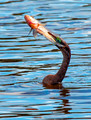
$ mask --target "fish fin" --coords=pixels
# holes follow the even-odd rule
[[[33,35],[36,39],[37,36],[37,32],[36,29],[33,29]]]
[[[45,22],[43,25],[42,23],[42,26],[46,26]]]
[[[31,28],[28,34],[29,37],[30,32],[31,34],[32,29],[33,28]]]

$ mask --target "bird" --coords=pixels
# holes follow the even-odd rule
[[[38,33],[44,36],[49,40],[56,46],[57,46],[57,48],[61,51],[63,56],[63,60],[61,66],[57,72],[57,73],[53,75],[51,74],[50,74],[45,77],[44,76],[43,82],[42,80],[43,85],[47,86],[54,85],[62,84],[60,83],[62,82],[64,78],[70,62],[71,56],[71,50],[68,44],[58,35],[50,31],[46,28],[45,28],[43,24],[42,24],[37,20],[31,16],[27,15],[25,15],[25,19],[27,23],[31,28],[30,32],[31,31],[33,30],[33,34],[35,38],[37,36],[37,32]]]
[[[56,74],[54,75],[50,74],[46,76],[43,80],[43,84],[47,85],[51,85],[60,84],[64,78],[68,67],[70,62],[71,56],[71,50],[69,46],[63,39],[59,37],[59,39],[57,40],[58,37],[56,35],[55,37],[56,42],[57,41],[56,45],[61,52],[62,52],[63,56],[63,60],[60,68]],[[61,43],[60,41],[61,39]]]

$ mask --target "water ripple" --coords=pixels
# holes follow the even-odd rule
[[[91,17],[90,19],[91,11],[91,0],[60,0],[56,1],[48,0],[50,1],[36,0],[5,0],[1,0],[0,3],[0,47],[0,103],[1,101],[0,108],[0,118],[10,120],[18,119],[20,120],[33,119],[31,120],[45,119],[49,120],[66,119],[91,119],[91,80],[91,34]],[[49,74],[55,74],[59,68],[62,62],[62,54],[58,49],[42,36],[40,35],[35,39],[32,34],[27,36],[30,29],[27,25],[24,19],[25,14],[31,15],[42,22],[47,24],[46,27],[50,29],[54,32],[60,35],[69,45],[71,49],[72,56],[70,64],[67,73],[63,82],[61,86],[55,86],[52,88],[48,88],[42,85],[41,83],[44,77]]]

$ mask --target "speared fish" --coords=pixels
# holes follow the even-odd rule
[[[39,23],[41,22],[37,22],[39,21],[35,19],[31,16],[27,15],[25,15],[25,19],[27,23],[31,28],[28,35],[33,31],[33,35],[36,39],[37,35],[37,30],[40,25],[44,26],[46,25]]]
[[[31,16],[27,15],[24,16],[26,17],[24,17],[27,23],[31,28],[30,33],[29,31],[29,35],[33,29],[33,36],[36,37],[37,37],[37,33],[38,33],[44,36],[48,39],[53,43],[56,45],[58,44],[58,41],[61,42],[62,38],[61,38],[57,35],[51,32],[43,26],[45,26],[45,24],[40,23],[40,22]]]

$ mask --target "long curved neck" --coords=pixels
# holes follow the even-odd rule
[[[62,65],[61,66],[59,70],[56,74],[57,78],[58,78],[58,82],[61,82],[63,79],[66,73],[70,60],[71,56],[71,52],[69,46],[67,47],[69,52],[68,52],[64,50],[62,51],[63,57]]]

